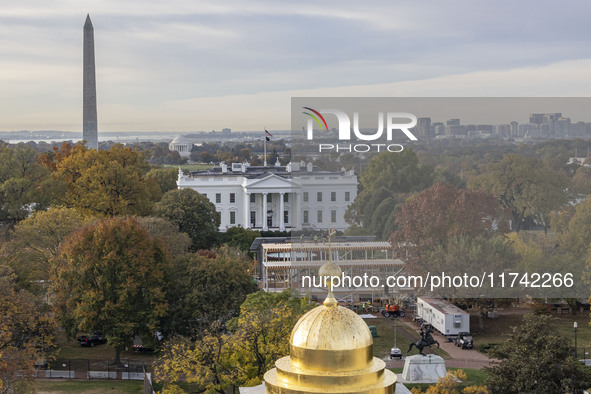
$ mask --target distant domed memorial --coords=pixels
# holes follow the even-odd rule
[[[183,157],[189,157],[192,149],[194,145],[189,139],[184,136],[180,135],[173,139],[173,140],[169,145],[169,151],[177,151]]]

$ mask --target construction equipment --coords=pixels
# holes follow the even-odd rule
[[[400,317],[404,317],[406,313],[402,310],[401,310],[399,306],[394,304],[386,304],[384,308],[384,309],[381,310],[381,314],[385,317],[387,318],[391,317],[393,318]]]

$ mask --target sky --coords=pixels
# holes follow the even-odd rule
[[[290,97],[496,97],[591,96],[591,22],[591,1],[430,0],[416,1],[282,0],[168,0],[26,0],[0,2],[0,130],[82,130],[82,39],[84,21],[88,12],[94,25],[99,131],[161,131],[173,133],[218,130],[285,130],[290,128]]]

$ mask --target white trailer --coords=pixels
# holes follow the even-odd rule
[[[416,317],[422,319],[423,322],[429,324],[435,329],[445,336],[456,336],[461,332],[470,332],[470,317],[468,313],[452,304],[440,299],[430,298],[418,298],[416,306]]]

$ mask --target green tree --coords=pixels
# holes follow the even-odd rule
[[[559,247],[570,252],[579,257],[586,257],[589,253],[589,249],[591,242],[591,199],[588,198],[576,205],[574,209],[570,207],[565,208],[561,212],[554,215],[552,219],[552,225],[557,235],[557,239]]]
[[[264,373],[271,368],[277,359],[288,354],[290,334],[296,322],[312,305],[303,300],[291,297],[289,293],[270,293],[258,292],[249,295],[241,307],[240,316],[228,324],[229,332],[225,332],[218,322],[214,322],[199,340],[192,341],[182,338],[177,338],[169,343],[155,368],[155,379],[164,384],[165,392],[183,393],[176,382],[183,380],[199,385],[194,390],[198,392],[221,393],[233,387],[244,386],[252,386],[260,384]]]
[[[545,167],[540,160],[526,157],[516,154],[506,154],[501,161],[492,163],[489,165],[485,174],[471,179],[468,184],[470,188],[484,190],[497,198],[503,207],[510,209],[513,217],[512,228],[519,232],[530,219],[543,226],[545,231],[549,226],[551,213],[562,208],[568,200],[567,188],[569,184],[568,177],[562,172]]]
[[[234,248],[224,248],[208,253],[185,255],[175,260],[174,268],[171,272],[169,283],[170,312],[163,325],[168,333],[185,335],[193,337],[214,322],[219,321],[225,322],[239,313],[240,307],[247,295],[257,290],[249,269],[248,260],[244,259],[243,253]]]
[[[153,205],[162,196],[156,178],[146,176],[149,166],[142,152],[117,144],[113,145],[109,151],[101,150],[89,150],[83,145],[77,143],[74,147],[62,146],[62,151],[56,150],[53,155],[46,155],[42,161],[47,167],[53,169],[55,177],[66,184],[67,190],[64,200],[67,206],[86,210],[95,214],[107,216],[130,215],[147,215],[151,213]]]
[[[92,218],[75,209],[59,207],[55,207],[45,211],[38,211],[16,225],[11,233],[8,241],[0,248],[0,257],[16,272],[18,285],[36,293],[42,290],[39,280],[47,281],[50,276],[50,269],[60,252],[60,245],[73,231],[90,222]]]
[[[162,194],[164,194],[169,191],[177,188],[176,182],[178,178],[178,169],[172,168],[155,168],[148,171],[145,178],[151,178],[155,179],[159,186]]]
[[[181,256],[187,253],[192,242],[188,235],[180,232],[177,226],[162,218],[148,216],[146,217],[135,217],[142,227],[146,229],[153,238],[162,240],[165,246],[169,251],[173,257]]]
[[[62,246],[52,282],[55,299],[56,310],[66,331],[73,336],[78,331],[92,332],[101,331],[116,352],[116,362],[119,362],[120,352],[124,347],[132,343],[134,336],[139,335],[151,336],[158,327],[160,319],[165,315],[168,305],[165,298],[165,273],[170,268],[169,259],[161,240],[154,240],[140,224],[131,218],[115,218],[102,221],[95,225],[83,228],[72,234]]]
[[[226,232],[221,234],[221,242],[226,245],[230,247],[235,247],[239,249],[245,253],[250,253],[250,247],[256,238],[261,236],[260,232],[255,230],[247,229],[240,227],[230,227]]]
[[[166,193],[160,202],[155,205],[155,215],[165,219],[178,226],[180,231],[188,234],[192,241],[192,250],[207,249],[211,248],[217,241],[217,233],[220,222],[219,214],[216,210],[214,205],[203,195],[190,188],[172,190]]]
[[[420,166],[417,156],[412,149],[405,149],[402,153],[394,154],[384,152],[372,158],[367,167],[360,175],[360,191],[355,200],[348,209],[345,218],[349,224],[360,226],[370,229],[381,239],[387,239],[391,234],[393,228],[392,221],[385,223],[390,219],[392,219],[400,204],[405,200],[409,193],[418,192],[432,185],[434,178],[434,169],[430,166]],[[374,213],[379,210],[379,214]]]
[[[504,343],[491,351],[491,355],[499,361],[493,361],[493,367],[486,368],[487,374],[486,385],[493,393],[524,393],[549,394],[569,392],[578,393],[591,386],[591,375],[580,367],[573,357],[573,349],[570,345],[571,341],[554,333],[552,329],[553,317],[542,315],[528,314],[523,316],[523,323],[518,327],[514,327],[512,333]]]
[[[17,222],[26,218],[31,211],[45,209],[54,198],[58,198],[60,193],[64,191],[57,182],[52,179],[48,170],[42,166],[38,160],[37,154],[33,148],[24,144],[19,144],[15,147],[11,147],[0,141],[0,222],[12,226]]]
[[[238,370],[238,383],[242,385],[253,386],[261,383],[265,372],[272,368],[276,360],[289,354],[289,339],[294,326],[301,316],[317,305],[308,303],[306,299],[294,298],[287,291],[280,293],[273,293],[257,292],[249,295],[240,308],[240,316],[228,325],[233,331],[231,339],[231,362]]]
[[[216,322],[206,331],[202,337],[195,341],[191,341],[186,338],[178,337],[167,343],[162,355],[155,366],[155,380],[163,384],[163,389],[160,393],[174,394],[187,393],[177,383],[183,381],[198,385],[191,392],[206,393],[226,393],[228,389],[237,387],[237,369],[230,363],[231,355],[231,343],[228,339],[228,335],[223,332],[223,328]]]

